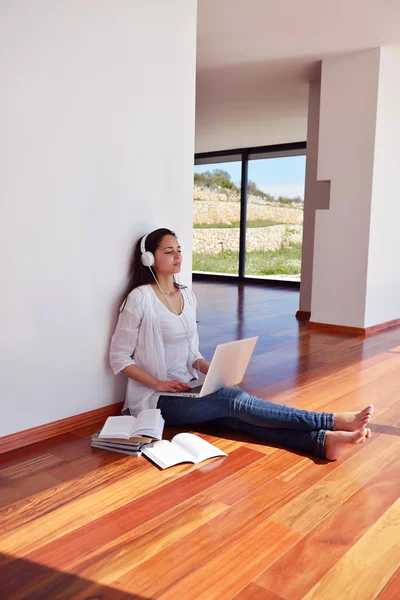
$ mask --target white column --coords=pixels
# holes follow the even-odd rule
[[[323,60],[322,67],[319,140],[317,179],[331,181],[329,210],[319,210],[316,215],[312,287],[311,322],[359,328],[364,328],[366,324],[367,280],[371,224],[371,212],[373,189],[373,175],[378,99],[379,73],[381,49],[374,49],[366,51]]]
[[[311,82],[309,88],[307,139],[306,173],[305,182],[304,215],[303,230],[301,276],[299,311],[297,315],[301,320],[310,315],[311,307],[312,277],[313,267],[314,243],[315,218],[316,210],[329,207],[330,184],[324,181],[317,181],[318,148],[320,109],[321,81],[320,77],[316,80]]]
[[[381,49],[379,77],[378,100],[375,141],[374,166],[368,263],[365,320],[365,328],[400,319],[400,173],[399,154],[400,132],[400,47],[385,47]]]

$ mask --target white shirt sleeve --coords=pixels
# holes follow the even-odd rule
[[[111,340],[110,355],[110,364],[115,376],[119,373],[127,366],[136,364],[133,357],[137,342],[139,329],[141,324],[143,313],[143,308],[141,305],[142,295],[140,289],[135,289],[129,296],[125,305],[119,316],[115,332]]]

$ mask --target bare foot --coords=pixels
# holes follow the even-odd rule
[[[338,413],[334,415],[334,431],[341,431],[354,432],[360,430],[366,426],[372,417],[374,410],[374,405],[370,405],[359,412],[348,412]]]
[[[328,460],[336,460],[346,448],[352,445],[362,443],[367,439],[371,437],[371,432],[369,428],[364,428],[356,432],[333,431],[327,431],[325,438],[325,458]]]

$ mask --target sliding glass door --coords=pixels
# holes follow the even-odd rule
[[[195,159],[193,205],[193,272],[264,280],[268,279],[300,282],[305,170],[305,143],[275,146],[196,155]]]
[[[248,165],[246,228],[245,277],[252,277],[296,281],[300,281],[304,194],[305,166],[305,156],[276,156],[257,158],[250,155]]]

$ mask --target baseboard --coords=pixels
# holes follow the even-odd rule
[[[315,322],[310,321],[307,328],[315,330],[324,331],[328,333],[343,333],[361,335],[365,335],[365,328],[360,328],[330,324]]]
[[[66,418],[29,429],[23,431],[0,437],[0,454],[57,436],[63,434],[68,433],[76,429],[100,422],[110,416],[121,414],[123,403],[119,402],[114,404],[109,405],[83,413]]]
[[[366,328],[366,335],[369,336],[382,331],[390,328],[399,326],[400,324],[400,319],[396,319],[389,321]]]
[[[310,321],[308,325],[309,329],[324,331],[330,333],[341,333],[357,335],[361,335],[367,337],[374,335],[390,328],[395,327],[400,325],[400,319],[396,319],[389,321],[385,322],[372,326],[365,328],[361,328],[329,324],[314,322]]]
[[[297,320],[302,321],[307,321],[309,320],[311,316],[311,312],[308,311],[298,310],[295,316]]]

